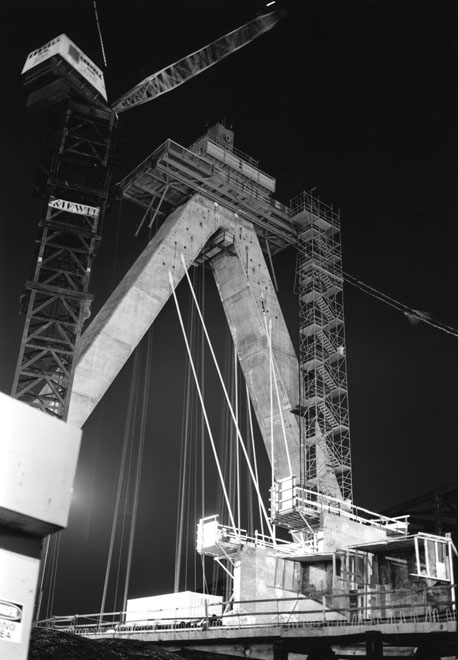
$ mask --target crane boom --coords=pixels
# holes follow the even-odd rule
[[[168,92],[201,73],[232,53],[238,50],[275,26],[281,17],[281,12],[276,11],[262,15],[200,49],[190,54],[146,78],[118,99],[112,106],[113,110],[118,113],[147,102],[163,94]]]

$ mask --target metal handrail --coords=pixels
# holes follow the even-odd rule
[[[291,214],[293,217],[303,210],[305,210],[317,216],[321,217],[335,227],[340,228],[340,213],[331,205],[329,205],[322,201],[317,197],[306,191],[304,191],[292,199],[290,203]]]
[[[221,608],[221,617],[214,616],[180,617],[177,610],[175,616],[154,618],[154,612],[148,612],[149,618],[130,621],[126,621],[126,612],[95,613],[84,615],[56,616],[37,622],[37,627],[49,627],[68,631],[87,636],[113,635],[130,633],[134,634],[149,631],[171,632],[181,629],[201,631],[209,629],[216,625],[231,629],[237,629],[277,625],[283,627],[331,626],[348,625],[380,625],[398,623],[421,622],[438,623],[443,621],[451,623],[456,621],[456,603],[454,597],[455,585],[437,586],[393,591],[373,590],[361,590],[328,596],[324,594],[316,594],[314,598],[317,604],[317,609],[304,611],[295,608],[303,602],[310,602],[310,598],[261,599],[238,601],[218,604]],[[364,598],[395,593],[399,595],[400,591],[407,597],[423,594],[422,602],[411,605],[406,612],[406,604],[364,605]],[[355,607],[349,606],[335,607],[335,601],[343,600],[356,597],[360,603]],[[448,597],[438,601],[437,591],[448,592]],[[434,592],[434,597],[428,601],[428,592]],[[289,611],[284,609],[288,603],[292,606]],[[226,613],[227,605],[233,609]],[[213,609],[217,606],[212,604]]]
[[[305,494],[302,496],[296,493],[295,497],[309,506],[311,505],[317,508],[325,508],[331,512],[335,512],[346,517],[357,520],[360,522],[374,526],[383,527],[390,527],[399,525],[399,529],[403,529],[408,521],[409,515],[400,516],[391,518],[381,514],[377,514],[366,509],[349,503],[345,503],[338,499],[328,495],[318,494],[314,491],[310,490],[294,485],[292,488],[298,493]]]

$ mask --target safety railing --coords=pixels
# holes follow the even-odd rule
[[[403,535],[407,535],[409,515],[391,518],[371,511],[348,502],[343,501],[337,498],[312,491],[296,485],[294,477],[277,483],[276,489],[277,495],[281,497],[284,506],[286,501],[290,500],[292,508],[295,507],[310,509],[314,509],[318,512],[324,511],[347,518],[366,525],[385,529]],[[274,507],[276,506],[275,497],[274,499]]]
[[[336,228],[340,228],[340,216],[338,210],[331,205],[326,204],[317,197],[306,191],[304,191],[290,201],[290,205],[291,215],[293,218],[301,212],[305,210],[314,216],[321,218]]]
[[[198,150],[204,148],[207,142],[209,142],[223,149],[229,153],[234,155],[248,163],[253,167],[259,169],[259,161],[255,159],[251,156],[245,153],[237,148],[231,144],[230,148],[226,145],[220,144],[216,142],[207,136],[203,136],[194,142],[188,149],[193,152]]]
[[[229,543],[233,545],[239,545],[247,543],[260,547],[276,549],[280,549],[284,546],[286,549],[291,545],[291,541],[278,538],[273,538],[256,530],[252,535],[248,534],[246,530],[238,528],[235,529],[230,526],[218,522],[218,514],[204,517],[200,520],[197,530],[197,547],[204,550],[206,541],[208,541],[208,534],[204,531],[207,524],[211,529],[211,545],[222,543]]]
[[[118,637],[133,636],[145,633],[168,633],[185,632],[190,635],[200,635],[215,628],[246,630],[252,628],[259,629],[265,627],[292,628],[354,626],[378,626],[426,623],[430,626],[436,624],[454,624],[457,620],[455,593],[456,585],[435,586],[428,588],[390,591],[371,589],[329,595],[315,594],[311,597],[233,601],[209,606],[212,614],[193,616],[191,611],[176,610],[139,613],[136,620],[132,612],[113,612],[109,613],[52,617],[38,622],[35,626],[56,629],[88,637]]]

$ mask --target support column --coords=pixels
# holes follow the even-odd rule
[[[285,642],[280,641],[278,642],[274,642],[273,647],[273,660],[288,660],[288,650],[287,646]]]
[[[382,631],[367,631],[365,634],[366,656],[372,660],[379,660],[383,658],[383,654]]]

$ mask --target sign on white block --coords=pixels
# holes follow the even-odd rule
[[[30,53],[27,58],[21,73],[25,73],[55,55],[59,55],[66,61],[84,78],[107,100],[104,78],[102,70],[93,63],[64,33],[44,45]]]
[[[23,604],[11,601],[0,599],[0,639],[5,641],[19,644],[22,638],[23,622]]]

